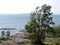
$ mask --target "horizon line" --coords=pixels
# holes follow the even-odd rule
[[[30,13],[1,13],[0,15],[5,15],[16,14],[32,14]],[[60,15],[60,14],[51,14],[54,15]]]

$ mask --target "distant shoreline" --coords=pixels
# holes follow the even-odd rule
[[[15,28],[0,28],[0,30],[18,30]]]

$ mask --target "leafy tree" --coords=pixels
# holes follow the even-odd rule
[[[32,13],[31,12],[30,23],[29,21],[27,25],[26,23],[25,29],[26,29],[28,33],[30,33],[28,36],[28,37],[31,41],[35,43],[40,43],[38,44],[43,45],[42,41],[43,42],[45,38],[45,33],[48,32],[46,33],[51,32],[55,32],[53,30],[55,29],[53,27],[54,23],[51,16],[52,12],[51,14],[51,6],[44,4],[44,6],[43,4],[41,8],[39,7],[37,7],[35,11]]]
[[[6,37],[9,38],[10,36],[10,31],[7,31],[6,33]]]

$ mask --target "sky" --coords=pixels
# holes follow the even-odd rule
[[[31,11],[34,11],[37,6],[42,6],[43,4],[47,4],[52,6],[52,9],[51,9],[54,14],[60,14],[60,0],[0,0],[0,14],[13,14],[26,13],[31,13]]]

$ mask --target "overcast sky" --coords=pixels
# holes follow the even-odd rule
[[[44,4],[47,4],[52,6],[52,12],[55,14],[60,14],[60,0],[0,0],[0,14],[14,14],[25,13],[29,13],[35,9],[37,7],[35,6],[40,6]]]

